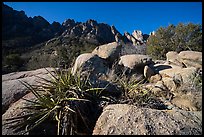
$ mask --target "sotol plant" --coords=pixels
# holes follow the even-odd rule
[[[53,121],[56,123],[57,131],[56,135],[72,135],[79,134],[83,132],[82,128],[89,131],[85,133],[90,133],[91,131],[89,124],[92,123],[88,120],[90,120],[90,115],[85,113],[91,111],[91,107],[94,107],[94,103],[98,100],[102,98],[101,93],[105,88],[94,88],[93,89],[88,77],[80,77],[80,75],[72,76],[70,69],[67,73],[62,71],[58,72],[55,69],[55,74],[51,73],[46,69],[49,73],[51,75],[50,80],[44,79],[46,78],[38,77],[41,81],[37,81],[41,84],[37,86],[31,85],[26,82],[20,81],[25,86],[35,95],[36,99],[35,101],[24,99],[31,104],[21,109],[28,109],[30,113],[23,116],[7,119],[10,123],[15,122],[18,123],[10,127],[16,130],[22,129],[26,131],[23,133],[28,133],[37,127],[44,122],[49,121]],[[84,128],[79,126],[80,122],[80,126],[84,126]],[[91,117],[93,120],[93,115]]]

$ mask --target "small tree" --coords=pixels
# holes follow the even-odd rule
[[[151,35],[148,39],[147,44],[147,54],[148,54],[157,59],[165,59],[165,56],[168,51],[174,51],[179,52],[183,50],[202,51],[202,26],[199,24],[188,23],[188,24],[179,23],[177,26],[172,25],[172,24],[165,28],[161,27],[156,31],[155,35]]]

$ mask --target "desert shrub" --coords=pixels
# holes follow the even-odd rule
[[[155,109],[167,109],[167,108],[164,104],[159,98],[163,97],[161,95],[157,95],[149,89],[144,88],[145,80],[145,79],[142,80],[138,82],[139,81],[134,80],[130,81],[125,78],[122,78],[119,82],[123,90],[123,93],[120,99],[119,98],[119,103],[122,103],[134,105],[138,107],[152,108]]]
[[[2,69],[3,73],[7,73],[11,72],[20,71],[23,66],[24,62],[24,58],[23,60],[19,54],[17,54],[13,53],[15,54],[10,54],[3,58],[2,63]]]
[[[179,52],[185,50],[200,51],[201,53],[202,49],[202,26],[203,25],[190,23],[186,24],[180,23],[176,26],[172,25],[172,24],[167,27],[161,27],[156,31],[155,35],[151,35],[148,39],[147,44],[147,54],[148,54],[157,59],[165,59],[165,56],[168,51],[175,51]]]
[[[38,133],[40,129],[39,127],[43,124],[46,124],[46,122],[51,121],[56,124],[56,130],[58,135],[68,135],[87,134],[91,134],[96,120],[97,120],[98,106],[97,102],[100,100],[104,100],[100,93],[105,89],[103,88],[93,88],[89,81],[89,77],[82,77],[78,75],[73,76],[70,70],[66,71],[57,71],[56,69],[54,74],[48,71],[51,76],[51,81],[41,77],[37,77],[41,80],[37,81],[41,84],[37,86],[35,85],[30,85],[26,82],[22,81],[20,82],[25,86],[35,95],[36,99],[35,101],[29,100],[25,100],[31,104],[21,109],[26,109],[30,110],[30,113],[25,114],[21,117],[6,119],[11,122],[18,122],[14,126],[10,126],[16,130],[22,129],[27,133],[31,133],[38,128]],[[21,121],[18,119],[24,119]]]

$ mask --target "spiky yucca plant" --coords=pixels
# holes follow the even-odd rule
[[[121,79],[120,81],[119,79],[119,82],[124,91],[124,96],[128,98],[134,98],[130,95],[134,94],[138,93],[137,94],[141,93],[145,95],[146,93],[147,95],[147,91],[143,89],[140,88],[142,83],[143,81],[144,83],[144,79],[138,82],[136,81],[138,80],[129,81],[125,79]]]
[[[138,82],[138,80],[136,80],[128,81],[127,79],[123,78],[124,79],[120,79],[119,82],[123,90],[123,94],[119,102],[122,103],[126,103],[138,106],[139,107],[146,107],[162,109],[164,108],[164,106],[161,101],[159,101],[157,97],[154,93],[147,89],[143,86],[145,79],[142,80]]]
[[[14,130],[25,129],[25,133],[31,131],[47,120],[54,120],[57,125],[57,135],[69,135],[80,134],[78,130],[79,129],[78,124],[79,122],[87,128],[86,130],[89,130],[88,119],[83,112],[87,109],[86,105],[87,103],[91,104],[95,99],[100,98],[100,94],[105,88],[93,88],[90,82],[88,77],[83,77],[83,78],[78,75],[73,76],[70,70],[67,72],[59,71],[59,73],[56,69],[54,74],[50,72],[46,69],[51,76],[50,80],[44,79],[46,78],[38,77],[41,81],[37,81],[41,84],[37,86],[28,84],[27,82],[19,81],[25,86],[35,95],[36,101],[26,100],[31,104],[21,109],[27,109],[31,112],[21,117],[6,119],[12,122],[17,120],[17,124],[11,127],[16,129]]]

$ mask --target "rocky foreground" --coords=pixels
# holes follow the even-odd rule
[[[137,108],[136,106],[124,104],[117,104],[113,105],[108,105],[108,106],[104,108],[103,112],[99,118],[93,132],[93,135],[197,135],[202,134],[202,113],[198,111],[171,110],[161,110],[142,108]]]
[[[118,95],[120,88],[113,81],[120,76],[128,77],[128,81],[135,80],[139,81],[145,79],[146,83],[141,84],[141,88],[145,89],[157,95],[164,95],[158,99],[165,107],[161,108],[157,107],[139,107],[135,105],[122,103],[110,104],[105,105],[96,123],[93,131],[93,135],[173,135],[202,135],[202,80],[201,83],[201,88],[197,88],[193,83],[198,76],[202,76],[202,53],[193,51],[182,51],[178,53],[171,51],[166,54],[166,60],[153,60],[150,56],[140,54],[139,49],[136,49],[135,46],[129,45],[123,45],[117,42],[106,44],[98,47],[91,53],[82,54],[77,58],[73,67],[72,68],[72,74],[80,73],[82,75],[87,75],[87,72],[91,72],[90,79],[94,86],[104,87],[105,85],[110,84],[106,88],[107,92],[114,96]],[[20,108],[21,107],[26,105],[26,101],[21,97],[31,100],[35,98],[19,81],[20,80],[26,81],[31,84],[37,84],[36,80],[40,80],[37,76],[43,77],[49,79],[48,72],[43,69],[38,69],[38,70],[18,72],[2,75],[2,135],[20,135],[22,131],[16,132],[9,128],[13,123],[5,125],[5,119],[15,116],[19,116],[23,114]],[[50,71],[53,71],[53,68],[46,68]]]

